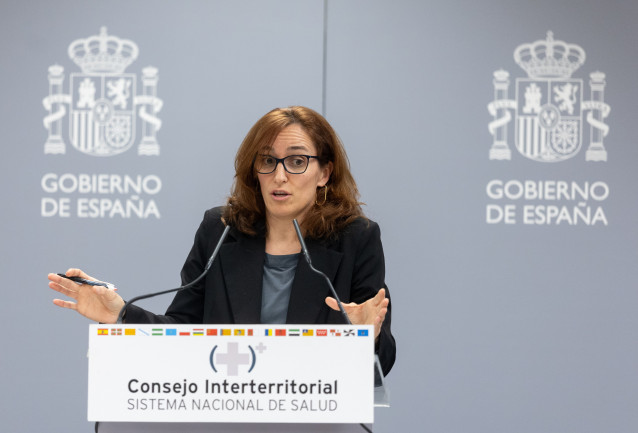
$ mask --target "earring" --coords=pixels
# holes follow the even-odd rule
[[[322,187],[324,191],[324,198],[323,202],[319,203],[316,198],[315,203],[317,206],[321,206],[325,204],[327,200],[327,197],[328,187],[329,186],[325,185]]]

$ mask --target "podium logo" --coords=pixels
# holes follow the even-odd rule
[[[211,367],[217,374],[220,367],[225,367],[227,376],[238,376],[240,369],[245,370],[249,373],[253,371],[256,363],[256,356],[255,351],[251,345],[244,345],[248,350],[240,351],[239,343],[235,342],[227,342],[225,352],[218,351],[218,345],[214,345],[209,357]],[[261,353],[265,348],[260,344],[257,348]]]
[[[528,75],[524,78],[515,78],[515,99],[508,99],[509,85],[509,73],[501,69],[494,72],[494,100],[488,106],[488,111],[494,118],[488,127],[493,140],[489,153],[489,160],[511,160],[510,142],[508,138],[508,129],[512,116],[510,111],[514,111],[514,137],[515,147],[522,156],[538,162],[559,162],[575,157],[583,145],[583,117],[589,126],[589,141],[585,156],[585,161],[607,161],[607,153],[603,141],[610,131],[604,121],[610,113],[610,107],[604,101],[605,73],[595,71],[589,75],[589,100],[584,100],[585,85],[582,79],[572,77],[573,73],[583,65],[586,57],[585,52],[580,46],[553,39],[553,33],[549,30],[546,39],[520,45],[514,51],[514,60]]]
[[[81,69],[81,73],[71,73],[68,93],[63,93],[64,69],[60,64],[48,67],[49,95],[43,99],[43,104],[48,113],[43,120],[48,136],[44,146],[44,154],[66,154],[66,139],[80,152],[94,156],[112,156],[125,152],[133,146],[137,133],[137,117],[141,122],[141,137],[137,150],[139,155],[159,155],[160,149],[155,133],[162,127],[157,115],[162,107],[162,102],[157,96],[158,69],[150,66],[143,69],[141,78],[142,92],[138,95],[136,74],[125,72],[126,68],[137,59],[139,52],[138,47],[134,42],[107,34],[107,27],[102,27],[99,35],[73,41],[68,48],[68,56]],[[68,128],[65,135],[62,121],[67,113],[68,106]]]

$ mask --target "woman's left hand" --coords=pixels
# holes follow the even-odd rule
[[[351,322],[356,325],[374,325],[375,335],[375,339],[380,334],[381,326],[387,313],[389,301],[385,296],[385,289],[382,288],[374,297],[360,304],[353,303],[343,303],[343,307]],[[333,309],[339,311],[338,303],[333,297],[327,297],[325,301],[328,306]]]

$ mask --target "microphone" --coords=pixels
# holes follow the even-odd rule
[[[336,292],[330,280],[325,273],[318,270],[312,266],[311,259],[303,238],[299,225],[296,219],[293,219],[293,223],[302,248],[302,252],[311,270],[316,273],[324,277],[329,287],[331,292],[337,303],[346,323],[352,325],[351,321],[344,310],[343,305]],[[387,396],[385,396],[385,391],[384,378],[379,357],[375,352],[374,359],[374,386],[379,389],[380,401],[387,400]],[[377,391],[375,391],[375,402],[377,398],[376,394]],[[367,429],[362,423],[361,425],[367,430]]]
[[[192,287],[194,285],[202,279],[207,273],[212,265],[213,262],[220,248],[231,227],[227,225],[224,230],[220,238],[203,271],[196,279],[185,285],[172,289],[152,293],[135,297],[126,302],[120,311],[117,319],[116,324],[122,324],[123,316],[129,305],[139,300],[150,298],[164,294],[175,292]]]
[[[296,219],[293,219],[293,223],[299,240],[301,245],[303,255],[311,270],[316,273],[322,276],[326,281],[330,289],[332,295],[335,299],[342,314],[346,323],[352,326],[352,323],[346,313],[342,303],[337,294],[330,280],[326,274],[320,271],[313,267],[309,253],[306,246],[298,223]]]

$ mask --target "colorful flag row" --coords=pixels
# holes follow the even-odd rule
[[[190,330],[179,330],[175,328],[153,328],[149,329],[135,328],[98,328],[97,335],[132,336],[138,335],[155,336],[255,336],[259,334],[252,329],[205,328],[194,328]],[[364,337],[369,335],[368,329],[294,329],[274,328],[262,330],[264,336],[290,336],[288,337],[301,336],[306,337],[313,336],[322,337],[327,336],[338,337],[342,336],[347,337],[355,336]]]

